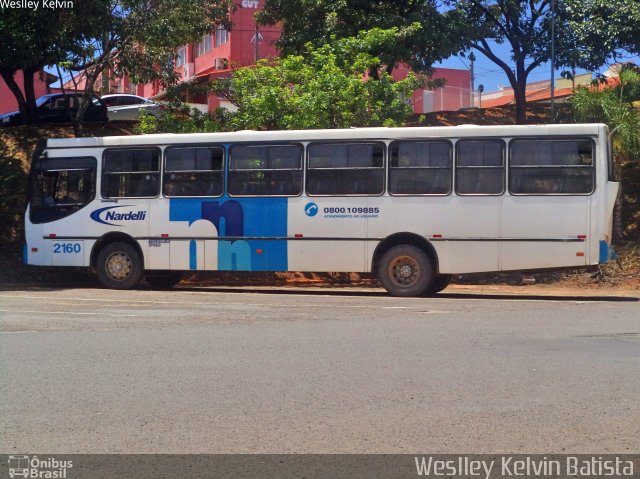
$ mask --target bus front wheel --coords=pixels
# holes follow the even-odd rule
[[[434,267],[431,258],[421,249],[412,245],[400,245],[390,248],[381,258],[378,267],[377,275],[384,288],[393,296],[401,296],[406,297],[422,295],[431,288],[435,277]]]
[[[99,253],[97,259],[97,271],[99,279],[105,287],[113,289],[129,289],[135,286],[139,281],[142,275],[143,270],[141,257],[134,247],[127,243],[121,242],[116,242],[106,245]]]

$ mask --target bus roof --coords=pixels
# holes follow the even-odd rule
[[[370,139],[435,138],[536,136],[561,135],[583,135],[596,136],[606,131],[606,124],[595,124],[539,125],[496,125],[488,126],[470,125],[431,127],[371,128],[263,131],[245,130],[234,132],[177,134],[160,134],[54,139],[47,140],[47,146],[54,148],[95,147],[106,147],[140,145],[151,145],[244,142],[255,142],[329,140]]]

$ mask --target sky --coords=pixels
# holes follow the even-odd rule
[[[484,87],[485,94],[491,92],[496,91],[501,87],[510,85],[506,75],[502,69],[479,52],[473,51],[476,58],[474,67],[475,75],[475,88],[477,89],[481,83]],[[531,72],[528,78],[528,83],[546,80],[550,80],[551,72],[551,66],[550,62],[546,62],[535,69]],[[468,59],[455,56],[433,66],[438,67],[461,69],[469,69],[470,63]],[[511,53],[508,44],[493,44],[492,48],[500,58],[506,60],[511,65],[510,57]],[[628,55],[619,59],[622,61],[633,61],[640,66],[640,57]],[[556,81],[560,78],[561,70],[556,69],[555,75]],[[598,72],[603,73],[608,69],[608,65],[603,65]],[[584,73],[584,70],[577,70],[577,73]]]
[[[506,75],[503,70],[480,53],[474,50],[476,59],[474,67],[475,73],[475,90],[481,84],[483,85],[485,94],[499,90],[502,86],[509,86],[509,82]],[[469,69],[470,63],[468,59],[457,56],[453,56],[448,59],[433,65],[439,67],[459,69]],[[550,62],[546,62],[535,69],[531,72],[528,78],[528,83],[546,80],[550,80]],[[506,60],[511,65],[510,57],[511,53],[508,43],[498,44],[494,42],[490,42],[493,50],[500,58]],[[640,57],[628,55],[619,59],[622,61],[633,61],[640,66]],[[556,70],[555,75],[556,80],[560,79],[561,70]],[[598,72],[604,73],[609,66],[603,65]],[[55,75],[57,74],[54,68],[46,69]],[[577,73],[584,73],[584,70],[578,70]]]

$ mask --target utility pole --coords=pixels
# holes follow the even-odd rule
[[[475,106],[474,96],[475,98],[475,86],[474,63],[476,59],[476,58],[473,52],[471,52],[469,56],[470,64],[470,74],[471,88],[470,95],[471,103],[471,107]]]
[[[551,63],[550,98],[551,105],[550,106],[550,117],[551,123],[555,122],[555,78],[555,0],[552,0],[551,5]]]
[[[259,59],[259,40],[260,36],[259,27],[257,22],[256,20],[255,27],[255,32],[254,36],[255,40],[255,62],[257,65],[257,63]]]

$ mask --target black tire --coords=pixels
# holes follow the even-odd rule
[[[377,269],[377,275],[384,288],[393,296],[409,297],[422,295],[431,288],[435,278],[435,270],[431,258],[420,248],[410,245],[399,245],[392,248],[383,254]]]
[[[107,245],[101,249],[98,255],[96,266],[98,277],[102,284],[106,287],[112,289],[131,289],[138,283],[142,276],[143,270],[142,260],[140,255],[134,247],[127,243],[121,242],[115,242]]]
[[[145,279],[148,284],[152,287],[158,289],[168,289],[173,287],[178,284],[181,280],[183,276],[182,272],[176,271],[149,271],[145,273]]]
[[[431,287],[426,291],[425,296],[432,296],[440,292],[446,288],[449,284],[451,279],[451,275],[445,274],[438,274],[435,278]]]

